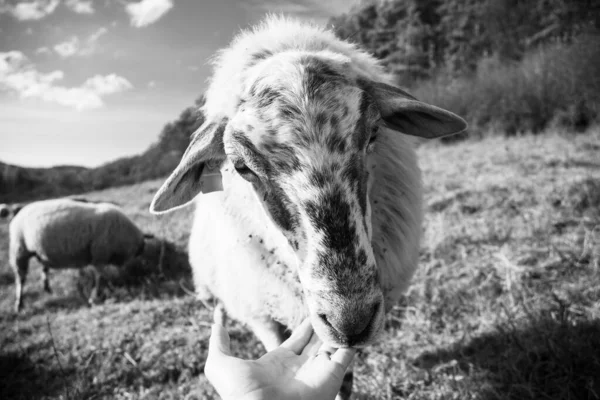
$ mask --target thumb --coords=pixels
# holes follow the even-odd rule
[[[230,342],[229,336],[225,328],[219,324],[213,324],[209,343],[208,353],[204,370],[205,375],[212,384],[219,390],[222,378],[222,372],[228,369],[226,365],[228,360],[231,355]]]
[[[210,358],[211,354],[220,356],[224,355],[229,356],[231,355],[230,342],[230,338],[226,329],[222,325],[218,324],[213,324],[210,338],[209,343],[209,353],[208,355]]]

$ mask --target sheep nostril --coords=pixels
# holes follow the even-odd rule
[[[380,306],[381,308],[382,303],[383,302],[379,301],[375,303],[372,309],[371,320],[373,320],[377,314],[379,310]]]

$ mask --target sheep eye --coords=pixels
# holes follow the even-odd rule
[[[367,152],[369,152],[373,151],[375,141],[376,141],[378,136],[379,126],[377,126],[373,128],[367,147]]]
[[[239,161],[234,164],[234,166],[235,170],[245,179],[250,181],[255,180],[256,180],[257,176],[244,162],[240,161]]]
[[[369,145],[374,143],[376,140],[378,136],[379,130],[379,126],[375,126],[372,130],[371,135],[369,141]]]

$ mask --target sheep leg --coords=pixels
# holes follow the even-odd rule
[[[21,310],[22,304],[22,295],[23,287],[25,283],[28,271],[29,261],[31,255],[27,254],[21,254],[17,256],[12,260],[11,265],[13,269],[15,276],[15,304],[14,308],[17,313]]]
[[[45,266],[43,266],[42,273],[42,277],[43,285],[44,289],[47,293],[52,294],[52,290],[49,283],[49,267]]]
[[[267,352],[269,352],[277,348],[283,342],[282,325],[274,320],[269,318],[263,318],[259,319],[253,319],[248,321],[248,325],[253,332],[262,343],[264,346]]]
[[[88,303],[90,307],[97,303],[98,297],[98,293],[100,284],[101,276],[99,271],[94,265],[92,269],[94,276],[94,285],[91,291],[90,295],[88,299]]]

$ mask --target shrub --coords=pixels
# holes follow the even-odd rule
[[[471,132],[482,132],[489,130],[504,132],[508,135],[530,131],[535,133],[549,127],[567,128],[579,131],[584,130],[599,119],[600,111],[600,34],[587,34],[579,37],[570,44],[558,43],[541,48],[528,54],[519,62],[505,63],[492,56],[481,59],[475,73],[470,76],[454,79],[441,75],[435,79],[419,83],[412,91],[420,99],[453,111],[469,120]]]

